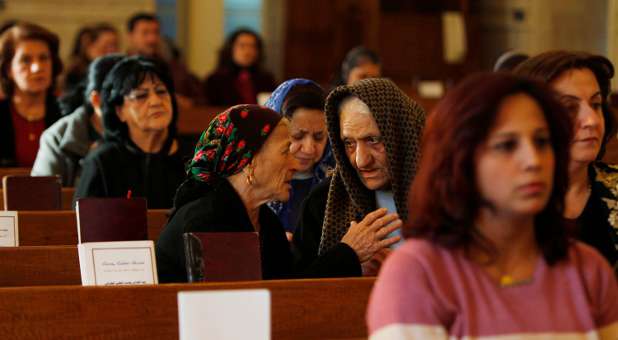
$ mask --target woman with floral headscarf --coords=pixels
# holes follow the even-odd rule
[[[291,146],[290,151],[296,163],[297,170],[291,182],[292,187],[288,202],[273,202],[268,204],[278,216],[285,229],[289,239],[293,234],[300,211],[301,203],[313,188],[325,178],[326,172],[329,168],[334,168],[334,161],[328,142],[324,109],[325,94],[322,88],[311,80],[299,78],[289,80],[281,84],[273,93],[265,105],[289,119],[290,123]]]
[[[196,147],[194,156],[187,166],[187,178],[178,189],[174,201],[174,209],[168,223],[157,242],[157,268],[160,282],[187,282],[182,235],[187,232],[259,232],[263,275],[265,279],[283,277],[292,273],[292,256],[284,231],[276,215],[265,204],[272,201],[287,201],[294,169],[290,153],[289,124],[288,120],[272,110],[255,105],[239,105],[231,108],[217,116],[202,135]]]

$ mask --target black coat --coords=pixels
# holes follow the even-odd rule
[[[126,197],[129,190],[131,190],[132,197],[143,197],[147,199],[149,209],[171,208],[175,191],[184,178],[184,165],[177,151],[174,155],[160,154],[146,154],[133,145],[127,145],[106,141],[84,159],[81,176],[75,194],[75,200],[84,197]]]
[[[309,271],[306,276],[315,277],[339,277],[362,276],[362,271],[360,263],[355,251],[345,243],[340,243],[321,256],[317,256],[322,234],[322,229],[330,184],[330,180],[325,180],[314,188],[304,201],[298,223],[293,238],[293,248],[297,270],[302,271]]]
[[[200,198],[183,205],[172,216],[163,230],[156,244],[157,268],[160,283],[173,282],[187,282],[182,234],[189,232],[255,232],[243,203],[235,190],[227,180],[221,180],[211,186],[211,190],[207,192]],[[289,277],[293,275],[293,261],[288,242],[284,230],[277,217],[267,206],[263,205],[260,209],[259,220],[261,228],[259,233],[263,279],[272,279]]]
[[[614,209],[610,209],[610,202],[618,202],[618,198],[616,194],[618,187],[618,168],[615,166],[611,166],[598,162],[589,167],[589,176],[591,183],[591,194],[582,213],[576,220],[576,235],[578,239],[590,245],[599,251],[610,263],[618,271],[618,223],[612,215],[617,213],[618,206]]]
[[[15,149],[15,136],[10,107],[11,103],[10,98],[0,101],[0,167],[12,167],[16,166]],[[52,125],[57,120],[60,118],[60,110],[56,98],[52,96],[47,96],[46,100],[45,125],[46,128]]]

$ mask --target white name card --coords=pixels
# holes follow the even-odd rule
[[[210,339],[227,340],[244,339],[269,340],[271,331],[270,292],[264,288],[254,290],[233,290],[178,292],[179,327],[179,340]]]
[[[442,82],[436,80],[432,81],[426,80],[428,81],[423,81],[419,82],[418,87],[418,93],[421,97],[426,98],[435,98],[433,99],[439,98],[443,96],[445,91],[444,86]]]
[[[158,284],[154,246],[153,241],[124,241],[122,242],[101,242],[83,243],[78,245],[78,250],[82,284],[83,286],[94,285],[100,286],[119,285]]]
[[[0,211],[0,247],[15,247],[19,245],[18,228],[18,216],[17,211]]]

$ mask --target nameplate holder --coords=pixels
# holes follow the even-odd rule
[[[155,253],[153,241],[148,241],[97,242],[83,243],[78,245],[78,251],[82,285],[89,286],[140,285],[158,283],[156,266]]]
[[[269,340],[271,332],[271,301],[270,292],[266,289],[251,289],[245,290],[190,291],[190,292],[178,292],[179,340],[196,339],[217,339],[221,340],[246,339]]]
[[[0,247],[14,247],[19,246],[18,217],[17,211],[0,211]]]

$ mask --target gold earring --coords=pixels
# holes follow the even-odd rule
[[[252,166],[250,165],[248,165],[249,172],[246,177],[246,181],[248,185],[253,185],[254,181],[254,170]]]

